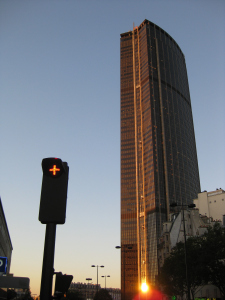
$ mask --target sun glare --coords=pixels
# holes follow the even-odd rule
[[[147,284],[146,283],[142,283],[141,288],[142,292],[147,292],[148,290],[149,289]]]

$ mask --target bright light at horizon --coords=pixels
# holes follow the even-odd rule
[[[146,283],[142,283],[141,288],[142,292],[147,292],[149,288],[147,284]]]

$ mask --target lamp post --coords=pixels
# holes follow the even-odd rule
[[[190,288],[189,283],[188,272],[187,255],[186,238],[185,222],[184,215],[184,206],[188,207],[189,208],[194,208],[196,205],[192,203],[192,204],[187,205],[183,205],[183,202],[181,205],[177,205],[177,203],[172,203],[171,202],[170,207],[175,207],[180,206],[182,210],[183,223],[184,237],[184,244],[185,260],[185,265],[186,277],[186,281],[188,293],[187,293],[188,295],[187,296],[188,300],[190,300]]]
[[[110,277],[110,275],[105,276],[107,275],[103,276],[100,277],[105,277],[105,290],[106,288],[106,277]]]
[[[89,289],[87,287],[87,292],[86,299],[90,298],[88,297],[89,295]],[[86,279],[88,282],[88,287],[89,285],[89,281],[93,280],[91,279],[93,278],[86,278]]]
[[[122,298],[122,300],[125,300],[125,251],[124,253],[124,257],[123,261],[124,265],[124,273],[123,271],[124,275],[124,283],[123,281],[124,284]],[[121,246],[117,246],[114,248],[118,249],[122,249],[122,247]],[[121,281],[121,292],[122,290],[122,279]],[[122,269],[121,271],[121,280],[122,278]],[[122,253],[121,254],[122,256]]]
[[[90,266],[93,267],[97,267],[97,295],[98,293],[98,267],[104,268],[103,267],[105,266],[101,265],[102,266],[94,265]]]
[[[126,299],[125,292],[126,285],[125,284],[125,251],[126,249],[130,250],[134,247],[130,246],[128,246],[124,247],[126,246],[120,247],[122,246],[118,246],[114,247],[117,249],[121,249],[122,252],[121,255],[123,254],[123,278],[124,276],[123,280],[124,278],[123,283],[123,291],[122,300],[125,300]],[[121,290],[122,288],[122,279],[121,281]],[[122,277],[122,271],[121,273],[121,279]]]

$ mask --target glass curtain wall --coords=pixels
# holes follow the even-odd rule
[[[184,56],[176,42],[163,30],[146,19],[141,25],[128,32],[121,35],[120,59],[121,65],[121,248],[121,278],[122,300],[129,299],[140,289],[141,282],[153,285],[155,281],[155,277],[158,273],[157,241],[162,229],[162,223],[168,220],[169,206],[172,202],[190,204],[200,191],[200,184],[192,112],[185,60]]]

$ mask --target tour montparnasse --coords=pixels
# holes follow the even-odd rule
[[[185,205],[190,204],[200,191],[200,183],[192,111],[185,59],[184,55],[176,42],[168,33],[148,20],[144,20],[139,27],[134,27],[132,31],[121,34],[120,44],[121,84],[121,252],[121,290],[123,300],[137,292],[141,283],[153,284],[158,273],[157,240],[161,232],[163,222],[167,221],[170,211],[170,204],[175,202],[179,205]]]

